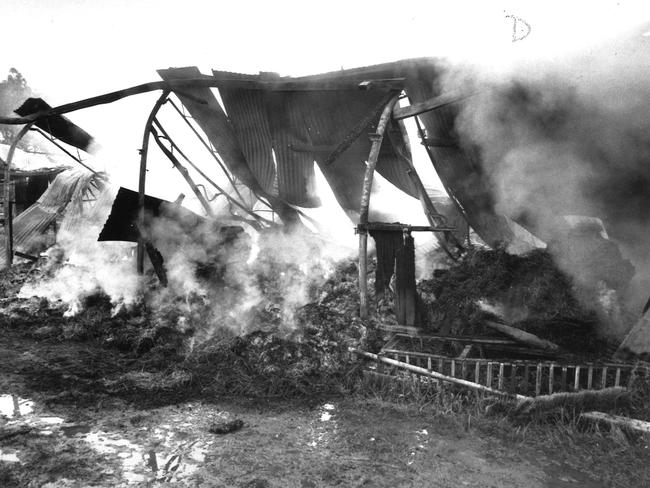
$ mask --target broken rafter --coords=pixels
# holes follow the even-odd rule
[[[138,239],[137,250],[137,259],[136,264],[138,274],[144,274],[145,239],[141,234],[144,228],[145,218],[145,191],[146,169],[147,157],[149,140],[154,120],[158,111],[166,101],[170,91],[165,89],[156,102],[150,113],[145,125],[142,147],[140,151],[141,158],[140,159],[139,184],[138,189],[138,224],[140,231],[140,235]]]
[[[455,228],[449,227],[427,226],[421,226],[398,223],[369,222],[365,224],[358,224],[356,228],[358,232],[373,230],[396,231],[401,231],[405,232],[418,231],[447,232],[456,230]]]
[[[444,93],[436,97],[417,103],[411,105],[407,107],[398,107],[393,110],[393,119],[400,120],[418,115],[423,113],[441,108],[447,105],[461,101],[475,94],[466,94],[462,95],[457,93]]]
[[[183,88],[196,87],[215,88],[221,87],[265,90],[272,91],[310,91],[357,90],[361,88],[360,83],[353,81],[289,81],[281,79],[272,81],[261,81],[245,75],[228,74],[228,76],[223,76],[216,72],[212,76],[208,75],[194,78],[151,82],[138,85],[66,104],[22,117],[0,117],[0,124],[14,125],[25,124],[44,117],[63,114],[99,105],[111,103],[127,97],[158,90],[183,92]],[[386,83],[380,80],[373,84],[372,80],[367,80],[364,89],[386,89]],[[197,103],[205,103],[202,99]]]
[[[538,349],[554,351],[558,351],[560,350],[559,346],[552,342],[545,339],[542,339],[535,335],[517,328],[498,322],[488,320],[484,322],[487,326],[504,334],[519,342]]]
[[[46,139],[58,148],[76,162],[82,166],[96,175],[99,173],[87,165],[79,158],[66,149],[60,144],[56,140],[56,139],[50,136],[46,133],[37,127],[35,127],[30,129],[42,135]]]

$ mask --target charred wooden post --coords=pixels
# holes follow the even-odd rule
[[[24,136],[31,128],[35,121],[33,121],[26,124],[19,132],[12,142],[8,151],[7,158],[5,163],[4,180],[4,203],[5,233],[5,254],[6,268],[10,268],[13,263],[13,220],[11,200],[11,173],[10,169],[17,145]]]
[[[145,220],[145,194],[146,168],[149,139],[153,123],[157,113],[169,95],[170,91],[169,88],[166,88],[155,103],[145,125],[142,148],[140,150],[140,165],[138,195],[138,225],[142,234]],[[137,253],[137,259],[136,266],[138,274],[143,274],[144,270],[145,241],[142,235],[138,238]]]
[[[550,341],[542,339],[535,335],[505,324],[489,320],[484,323],[489,327],[506,335],[517,341],[535,348],[552,351],[559,351],[559,346]]]
[[[399,94],[395,94],[386,105],[381,115],[377,128],[377,132],[371,135],[372,144],[365,172],[361,199],[359,223],[361,227],[368,223],[370,196],[374,172],[376,166],[383,137],[387,124],[390,119],[393,109],[399,98]],[[368,234],[366,229],[362,228],[359,231],[359,282],[360,304],[360,318],[365,320],[368,316],[367,281],[367,248]]]

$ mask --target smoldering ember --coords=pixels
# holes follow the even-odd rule
[[[206,74],[193,67],[160,69],[159,80],[53,107],[14,69],[0,85],[3,233],[0,315],[0,486],[236,486],[247,487],[402,486],[551,487],[650,486],[648,446],[650,431],[650,122],[648,108],[650,86],[618,69],[611,77],[595,72],[587,86],[555,73],[493,81],[432,58],[419,58],[299,77],[217,71]],[[152,92],[158,96],[142,126],[138,181],[124,188],[97,161],[104,145],[75,122],[76,114]],[[164,158],[177,172],[173,199],[154,197],[152,157]]]

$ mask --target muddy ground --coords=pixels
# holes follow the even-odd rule
[[[570,429],[562,425],[514,425],[505,419],[485,418],[475,410],[454,408],[459,402],[433,404],[383,399],[369,390],[342,395],[310,396],[290,399],[230,398],[201,390],[199,386],[181,382],[158,383],[155,390],[142,380],[125,386],[124,377],[141,378],[144,366],[135,353],[108,349],[92,341],[63,341],[57,337],[36,338],[32,330],[3,326],[0,335],[0,449],[0,486],[183,486],[262,487],[397,486],[558,487],[650,486],[649,440],[605,431]],[[210,433],[211,428],[233,419],[242,419],[243,428],[227,434]]]

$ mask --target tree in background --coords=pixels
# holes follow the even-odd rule
[[[0,82],[0,116],[10,117],[15,115],[14,110],[18,108],[26,99],[33,96],[32,90],[29,87],[26,80],[20,72],[14,68],[10,68],[9,72],[6,80]],[[14,137],[20,129],[20,126],[0,125],[0,143],[10,144]],[[26,138],[19,143],[19,147],[26,149],[33,145],[29,142],[29,138]]]

